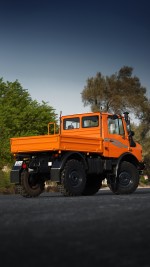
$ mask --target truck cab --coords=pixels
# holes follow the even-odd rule
[[[139,161],[142,161],[142,149],[140,144],[134,142],[131,132],[129,129],[129,120],[128,116],[126,121],[125,117],[120,115],[115,115],[104,113],[96,112],[98,113],[76,114],[78,115],[67,116],[61,117],[61,134],[64,135],[77,136],[94,138],[96,139],[100,138],[100,143],[102,140],[103,146],[101,154],[105,157],[119,158],[122,154],[128,151],[137,157]],[[80,146],[78,149],[80,150]]]

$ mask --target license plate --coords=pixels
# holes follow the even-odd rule
[[[16,161],[14,165],[17,166],[22,166],[23,161]]]

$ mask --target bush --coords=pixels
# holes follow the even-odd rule
[[[6,193],[4,194],[14,193],[14,185],[11,184],[10,179],[10,173],[9,171],[7,172],[0,170],[0,193]]]
[[[150,180],[149,182],[148,176],[142,175],[141,177],[140,175],[140,180],[139,185],[142,186],[146,186],[150,185]]]

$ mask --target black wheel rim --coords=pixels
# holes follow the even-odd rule
[[[80,185],[82,181],[82,178],[79,173],[75,170],[74,170],[69,174],[69,178],[70,184],[72,187],[76,187]]]
[[[128,172],[124,171],[120,173],[119,178],[119,182],[121,186],[127,186],[132,183],[132,178],[130,174]]]

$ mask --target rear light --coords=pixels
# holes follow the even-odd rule
[[[22,167],[23,169],[27,169],[27,164],[24,162],[23,161]]]

